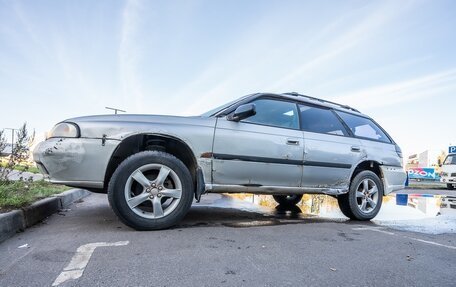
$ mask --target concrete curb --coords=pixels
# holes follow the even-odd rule
[[[66,208],[76,201],[89,195],[91,193],[82,189],[72,189],[45,199],[40,200],[20,210],[14,210],[6,213],[0,214],[0,243],[11,237],[18,232],[22,231],[26,228],[30,227],[48,217],[63,208]]]
[[[1,214],[0,215],[0,242],[2,242],[12,236],[17,232],[21,231],[25,229],[25,224],[24,215],[22,210],[14,210],[9,212]]]
[[[76,201],[89,195],[91,194],[87,190],[81,189],[72,189],[62,193],[54,195],[52,196],[59,198],[60,202],[61,208],[66,208],[70,205]]]

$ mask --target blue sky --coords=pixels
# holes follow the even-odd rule
[[[376,119],[408,153],[419,152],[428,148],[446,148],[450,142],[456,145],[456,134],[453,127],[456,120],[456,1],[243,1],[0,1],[0,127],[18,127],[25,121],[41,135],[57,122],[74,116],[109,113],[104,107],[113,106],[135,113],[190,115],[199,114],[220,104],[253,92],[283,92],[294,91],[351,105]]]

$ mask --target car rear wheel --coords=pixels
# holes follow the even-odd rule
[[[273,195],[274,200],[280,205],[294,205],[298,204],[301,200],[303,196],[304,195],[300,195],[295,194],[291,195]]]
[[[338,200],[340,208],[344,215],[351,219],[364,221],[374,218],[378,213],[381,207],[383,194],[383,186],[379,177],[374,173],[370,171],[362,171],[355,176],[351,182],[349,192],[346,194],[338,196]]]
[[[193,201],[193,184],[189,170],[186,167],[179,159],[169,154],[158,151],[144,151],[131,156],[121,163],[114,173],[110,181],[108,188],[108,196],[109,202],[113,210],[122,222],[131,227],[138,230],[154,230],[167,228],[176,224],[186,215]]]
[[[452,184],[447,184],[447,189],[452,190],[456,187]]]
[[[351,219],[355,217],[351,211],[348,200],[348,194],[349,193],[337,196],[338,204],[341,211],[345,216]]]

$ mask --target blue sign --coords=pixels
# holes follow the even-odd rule
[[[407,206],[408,198],[408,194],[396,194],[396,205],[398,205]]]
[[[448,153],[451,154],[456,153],[456,146],[450,146],[449,149]]]
[[[408,177],[411,179],[430,180],[439,180],[440,178],[439,174],[437,174],[434,168],[411,168],[407,170],[408,174]]]

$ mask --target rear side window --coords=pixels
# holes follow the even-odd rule
[[[242,122],[246,122],[259,124],[277,127],[286,128],[299,129],[299,124],[297,110],[297,105],[291,102],[281,101],[269,99],[259,99],[252,102],[256,107],[256,114],[242,121]]]
[[[390,139],[386,135],[373,121],[367,118],[362,117],[342,112],[337,111],[337,113],[349,127],[354,135],[358,137],[364,138],[371,139],[387,143],[391,143]]]
[[[308,132],[323,133],[335,135],[347,136],[347,132],[342,124],[335,114],[331,110],[308,106],[300,105],[299,107],[301,115],[301,126],[303,130]]]

